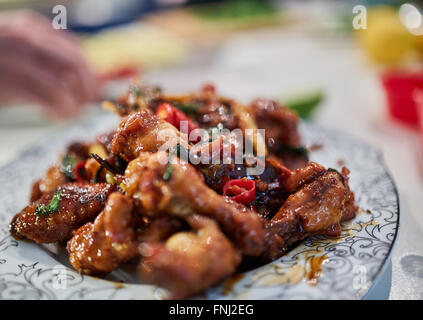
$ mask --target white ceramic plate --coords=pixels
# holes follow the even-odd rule
[[[366,294],[388,261],[398,232],[399,220],[399,209],[397,192],[393,181],[385,168],[378,150],[339,133],[335,133],[308,123],[302,123],[301,128],[304,144],[320,146],[311,152],[311,159],[326,166],[339,169],[342,163],[351,170],[351,186],[361,211],[354,220],[344,224],[342,236],[336,240],[320,236],[307,239],[288,254],[276,261],[228,280],[216,287],[208,289],[200,298],[221,299],[360,299]],[[117,125],[118,119],[112,115],[100,113],[93,118],[88,118],[77,125],[61,131],[24,152],[13,162],[0,169],[0,299],[159,299],[161,291],[153,286],[139,283],[129,266],[114,271],[105,279],[79,275],[70,266],[65,249],[57,245],[39,246],[33,243],[17,241],[8,235],[8,224],[13,215],[22,209],[27,203],[32,182],[43,175],[46,169],[69,142],[80,139],[91,139],[97,134]],[[320,275],[315,273],[321,266]]]

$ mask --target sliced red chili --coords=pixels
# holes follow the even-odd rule
[[[174,126],[179,130],[181,130],[181,121],[186,121],[188,125],[188,137],[192,130],[199,128],[199,126],[194,122],[184,113],[180,110],[169,103],[161,103],[156,111],[156,115],[160,118],[168,122]]]
[[[224,185],[223,190],[223,195],[231,197],[235,201],[242,204],[247,205],[254,201],[256,196],[255,181],[250,179],[244,178],[239,179],[234,179],[230,180]]]
[[[83,173],[85,170],[86,160],[78,162],[74,167],[73,172],[74,179],[78,182],[82,182],[87,180],[84,177]]]

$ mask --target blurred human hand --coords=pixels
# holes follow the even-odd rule
[[[77,114],[86,103],[92,101],[97,97],[98,89],[97,78],[81,53],[77,37],[64,30],[55,30],[49,20],[40,14],[29,11],[0,12],[0,105],[5,103],[29,102],[39,104],[50,118],[62,119]]]

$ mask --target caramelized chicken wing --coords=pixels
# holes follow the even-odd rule
[[[67,244],[67,248],[70,262],[77,271],[84,274],[100,275],[104,275],[119,267],[123,263],[137,255],[137,244],[135,240],[134,217],[132,213],[133,205],[130,199],[117,192],[113,192],[110,196],[103,211],[97,217],[94,222],[87,223],[81,227]]]
[[[264,251],[270,261],[284,254],[292,244],[309,236],[315,234],[321,234],[331,236],[339,236],[341,229],[340,223],[345,220],[353,218],[356,213],[356,208],[354,205],[354,196],[349,188],[348,183],[347,171],[344,170],[342,174],[334,170],[328,170],[313,181],[305,185],[296,192],[289,196],[284,204],[270,222],[266,220],[266,244],[267,248]],[[312,175],[316,172],[309,172]]]
[[[75,269],[81,273],[102,276],[114,270],[127,261],[138,255],[137,247],[140,243],[147,242],[158,242],[166,240],[167,238],[178,231],[183,230],[185,224],[181,220],[171,217],[164,217],[151,220],[147,222],[142,219],[138,213],[136,207],[131,200],[118,192],[114,192],[110,196],[103,211],[98,216],[93,223],[90,222],[79,228],[75,234],[69,241],[67,245],[70,262]]]
[[[173,145],[175,145],[181,141],[179,140],[188,141],[187,139],[180,139],[180,132],[173,126],[169,123],[158,118],[146,109],[132,114],[122,120],[111,142],[110,146],[113,153],[120,156],[127,161],[133,160],[142,152],[153,152],[158,151],[161,146],[168,143],[168,150]]]
[[[24,208],[21,212],[15,215],[11,222],[10,227],[11,234],[17,238],[24,238],[32,240],[38,243],[49,243],[68,240],[74,230],[89,221],[93,220],[102,210],[108,196],[111,192],[113,187],[107,184],[97,184],[69,183],[59,187],[56,191],[51,191],[45,194],[37,201]],[[57,209],[50,213],[44,214],[37,214],[37,207],[42,206],[46,206],[50,204],[55,194],[60,198]]]
[[[181,299],[200,292],[208,287],[217,283],[234,272],[241,261],[241,256],[228,239],[223,235],[215,221],[202,216],[192,215],[186,219],[194,231],[180,232],[175,234],[164,243],[151,242],[140,245],[140,251],[143,258],[138,268],[138,273],[141,279],[149,283],[155,284],[168,290],[169,294],[168,298]]]

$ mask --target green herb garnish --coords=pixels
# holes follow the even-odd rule
[[[180,158],[183,156],[187,159],[189,154],[189,150],[180,144],[178,142],[171,150],[170,148],[170,153],[175,155]]]
[[[156,93],[161,93],[162,92],[162,88],[159,86],[154,86],[153,88],[153,92]]]
[[[140,87],[135,85],[131,85],[129,89],[129,92],[133,95],[137,97],[139,97],[141,95],[142,91]]]
[[[77,161],[76,160],[75,158],[70,156],[71,155],[66,154],[63,159],[62,162],[60,170],[61,170],[70,181],[73,181],[74,179],[73,170]]]
[[[185,114],[190,115],[195,115],[200,106],[199,104],[195,103],[185,103],[175,102],[171,102],[174,106],[184,112]]]
[[[38,205],[35,211],[35,214],[39,216],[49,215],[50,214],[58,211],[59,210],[59,206],[61,195],[60,191],[56,191],[53,196],[49,204],[47,205],[42,204],[38,204]]]
[[[167,166],[166,170],[163,175],[163,179],[166,181],[170,180],[173,170],[173,168],[171,164],[167,164],[169,165]]]

